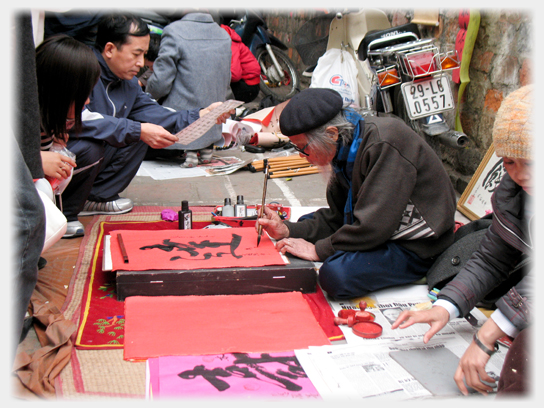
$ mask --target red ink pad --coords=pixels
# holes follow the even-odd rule
[[[360,322],[352,326],[353,333],[360,337],[367,338],[377,338],[382,334],[383,330],[382,326],[377,323],[370,321]]]

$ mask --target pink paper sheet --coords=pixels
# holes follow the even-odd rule
[[[148,297],[139,296],[129,297],[125,300],[125,332],[124,359],[129,360],[143,360],[154,357],[173,355],[194,355],[265,352],[280,352],[331,344],[316,320],[310,308],[300,292],[287,292],[252,295],[200,296],[170,296]]]
[[[271,265],[285,265],[284,261],[267,234],[263,234],[257,248],[257,233],[254,228],[226,228],[221,229],[162,230],[152,231],[119,230],[111,232],[111,253],[113,270],[186,270],[235,267],[255,267]],[[128,264],[124,262],[117,235],[121,235],[129,260]]]
[[[296,358],[295,353],[291,352],[269,354],[265,353],[229,354],[198,356],[170,356],[148,359],[149,374],[147,378],[150,399],[195,398],[264,398],[321,399],[318,393]]]

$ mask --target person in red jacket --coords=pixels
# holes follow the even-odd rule
[[[258,62],[247,46],[242,41],[240,36],[232,29],[224,24],[220,26],[230,34],[232,42],[231,49],[232,53],[231,62],[231,88],[236,100],[244,101],[246,103],[253,101],[259,93],[259,87],[261,70]]]

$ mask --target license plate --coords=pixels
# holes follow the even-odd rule
[[[453,99],[448,77],[444,75],[423,81],[414,83],[405,83],[401,85],[407,111],[409,116],[412,120],[449,110],[454,108]]]

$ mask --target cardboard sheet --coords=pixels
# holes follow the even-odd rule
[[[280,352],[331,344],[319,325],[300,291],[254,295],[203,296],[171,296],[149,297],[134,296],[125,299],[125,333],[124,360],[144,360],[148,358],[172,355],[198,355],[231,353]]]
[[[257,248],[257,233],[254,228],[227,228],[221,229],[162,230],[154,231],[119,230],[111,232],[111,242],[112,270],[136,271],[149,270],[189,270],[215,268],[240,267],[255,267],[271,265],[283,265],[287,262],[281,256],[268,236],[264,233]],[[128,263],[124,263],[117,234],[121,235],[128,257]]]

